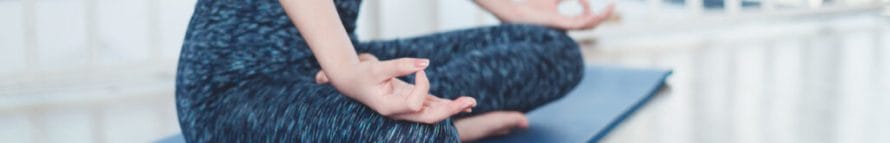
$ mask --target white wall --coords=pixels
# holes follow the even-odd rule
[[[359,35],[363,40],[379,40],[384,39],[407,38],[442,31],[470,28],[475,26],[496,24],[497,20],[492,16],[478,7],[471,1],[427,1],[405,0],[381,0],[379,1],[365,1],[363,5],[358,27]]]
[[[148,142],[178,132],[172,97],[173,72],[187,24],[195,1],[169,0],[1,0],[0,8],[0,38],[0,80],[0,105],[0,142]]]

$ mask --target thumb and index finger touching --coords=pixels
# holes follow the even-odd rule
[[[592,28],[609,18],[613,14],[615,7],[614,2],[609,3],[605,8],[605,9],[599,12],[595,13],[592,9],[588,0],[579,0],[579,3],[582,7],[582,13],[579,15],[568,17],[564,17],[559,20],[555,25],[563,29],[570,30],[581,30],[588,29]]]
[[[408,104],[409,109],[412,111],[421,111],[424,105],[424,103],[429,95],[430,84],[429,80],[424,69],[429,66],[429,59],[408,58],[395,59],[397,60],[383,61],[382,64],[384,69],[389,69],[390,71],[386,73],[386,78],[392,78],[409,75],[415,73],[414,86],[411,92],[405,99]],[[475,105],[475,99],[468,97],[462,97],[457,100],[452,101],[452,104],[446,104],[448,110],[454,110],[453,112],[449,111],[449,116],[463,111]]]

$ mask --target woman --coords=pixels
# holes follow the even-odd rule
[[[528,123],[522,113],[562,97],[574,87],[582,77],[583,62],[577,45],[562,30],[592,29],[611,14],[612,6],[601,14],[592,14],[586,0],[580,0],[585,12],[577,16],[563,16],[555,9],[560,0],[479,0],[475,2],[507,24],[449,32],[414,38],[388,41],[358,42],[354,33],[360,0],[199,0],[189,26],[179,62],[176,94],[178,115],[185,138],[190,142],[229,142],[233,141],[298,142],[447,142],[471,141],[490,136],[504,134],[514,128],[528,128]]]

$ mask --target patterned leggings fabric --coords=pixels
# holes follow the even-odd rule
[[[528,111],[564,96],[578,84],[583,72],[583,62],[578,45],[563,32],[539,26],[510,24],[462,30],[405,39],[364,42],[353,41],[358,53],[370,53],[383,60],[405,57],[430,58],[431,64],[427,70],[431,86],[431,94],[450,99],[460,96],[470,96],[476,98],[478,103],[473,113],[465,113],[435,124],[425,124],[393,120],[382,116],[360,103],[342,95],[331,86],[314,84],[314,76],[320,69],[308,47],[287,19],[281,17],[280,7],[271,4],[272,11],[278,10],[278,15],[268,16],[280,18],[258,26],[251,24],[263,18],[212,18],[226,12],[200,9],[207,4],[199,3],[189,28],[181,55],[177,75],[176,102],[181,127],[187,142],[460,142],[452,120],[492,111]],[[405,81],[413,81],[412,77],[404,77]]]

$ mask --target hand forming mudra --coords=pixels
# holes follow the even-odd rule
[[[406,58],[384,61],[380,61],[372,55],[368,54],[359,55],[360,63],[349,79],[354,79],[348,81],[357,83],[341,84],[330,81],[324,71],[319,71],[316,76],[316,80],[320,84],[330,83],[341,92],[355,99],[383,115],[395,119],[412,121],[424,123],[435,123],[461,112],[469,112],[476,103],[474,98],[464,96],[453,100],[440,98],[429,94],[429,82],[423,70],[429,65],[429,59]],[[540,25],[565,30],[581,30],[592,29],[610,17],[614,10],[614,4],[609,4],[603,12],[593,13],[587,0],[578,0],[583,9],[582,13],[574,16],[568,16],[559,13],[558,6],[561,0],[523,0],[519,1],[507,0],[477,0],[476,3],[492,13],[502,21],[506,23],[522,23]],[[397,79],[397,77],[405,76],[416,72],[415,84],[413,85]]]
[[[382,115],[400,120],[406,120],[431,124],[442,120],[452,115],[462,112],[470,112],[472,107],[476,105],[475,99],[468,97],[461,97],[454,100],[444,99],[429,94],[429,82],[423,70],[429,65],[429,61],[425,59],[405,58],[387,61],[379,61],[374,55],[364,53],[359,55],[360,63],[359,69],[368,69],[366,73],[357,73],[353,82],[360,82],[357,84],[373,85],[368,88],[341,86],[336,88],[351,88],[347,90],[338,90],[356,93],[343,93],[349,95],[365,95],[352,97],[365,104]],[[408,75],[416,72],[414,85],[408,83],[396,78]],[[326,84],[330,82],[322,70],[316,76],[317,83],[322,84]]]

